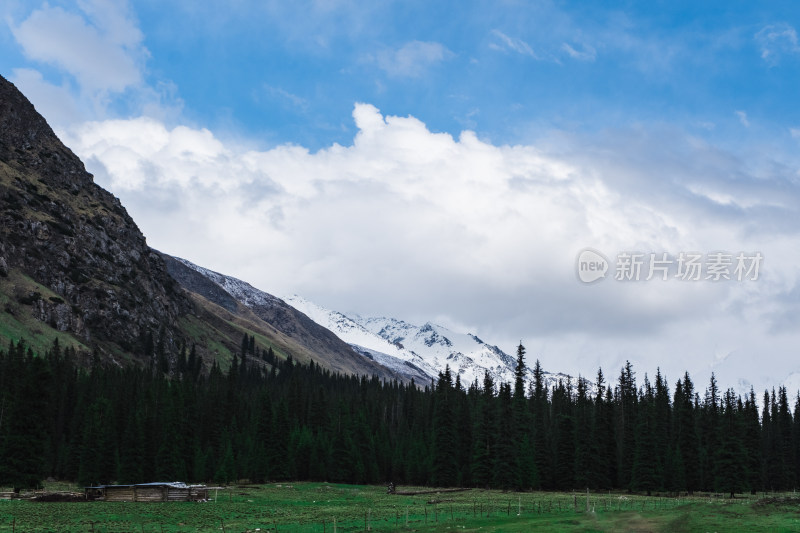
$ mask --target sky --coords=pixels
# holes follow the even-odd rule
[[[0,74],[17,85],[94,175],[96,182],[120,198],[153,247],[239,279],[278,296],[297,294],[336,311],[433,323],[472,333],[512,354],[520,340],[546,370],[593,377],[600,366],[612,381],[630,359],[640,383],[660,369],[672,385],[688,370],[701,391],[714,371],[721,386],[741,391],[786,385],[793,396],[800,386],[800,11],[796,2],[659,2],[375,1],[133,0],[5,0],[0,7]]]

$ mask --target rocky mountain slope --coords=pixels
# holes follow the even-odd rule
[[[148,247],[145,238],[117,198],[94,183],[80,159],[64,146],[30,102],[9,82],[0,76],[0,338],[16,340],[23,338],[37,351],[44,352],[55,339],[84,353],[95,352],[103,362],[123,364],[127,361],[147,364],[159,358],[160,369],[175,361],[180,351],[194,345],[208,367],[213,358],[224,367],[240,349],[243,335],[253,336],[262,349],[272,348],[279,359],[291,356],[303,364],[312,360],[331,371],[394,378],[396,374],[357,353],[327,330],[275,298],[242,299],[242,291],[232,285],[218,286],[207,271],[205,277]]]
[[[70,334],[82,344],[115,345],[122,352],[133,352],[147,333],[160,331],[165,345],[174,349],[178,334],[178,317],[189,309],[189,303],[167,272],[162,260],[147,245],[144,237],[117,198],[95,184],[81,161],[62,143],[32,105],[10,82],[0,76],[0,270],[4,329],[10,330],[15,326],[23,329],[31,315],[50,330]]]
[[[378,363],[357,353],[330,331],[319,325],[304,314],[277,297],[256,289],[243,281],[211,271],[183,259],[172,257],[164,254],[163,258],[170,273],[182,287],[193,295],[222,308],[238,318],[249,317],[254,326],[260,325],[262,330],[268,328],[270,336],[283,352],[292,353],[295,359],[305,362],[314,360],[332,371],[348,374],[376,375],[384,379],[403,379],[402,375],[395,373]]]

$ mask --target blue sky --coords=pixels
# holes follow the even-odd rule
[[[612,373],[628,358],[652,375],[658,365],[673,378],[688,370],[740,387],[787,383],[800,387],[800,363],[795,363],[800,297],[800,105],[800,8],[794,3],[710,2],[353,2],[181,1],[5,1],[0,9],[0,72],[28,96],[104,187],[120,197],[153,246],[283,296],[296,292],[328,308],[438,323],[471,332],[512,352],[520,337],[549,370],[593,374],[599,364]],[[603,282],[586,287],[575,279],[575,255],[588,245],[613,259],[619,252],[761,252],[765,259],[760,279],[751,283]]]
[[[742,138],[740,111],[751,125],[769,131],[800,125],[800,110],[792,103],[800,87],[796,6],[769,3],[770,9],[749,2],[604,3],[602,8],[581,3],[515,2],[165,2],[137,1],[123,11],[142,36],[132,47],[144,83],[153,87],[170,86],[183,105],[183,119],[214,130],[242,133],[266,143],[294,142],[315,149],[337,142],[347,144],[355,132],[350,116],[353,102],[370,102],[388,115],[415,115],[433,131],[456,133],[468,128],[497,143],[525,142],[555,129],[591,131],[643,122],[668,122],[713,138]],[[48,82],[60,85],[65,80],[79,84],[55,61],[36,61],[5,31],[0,66],[8,74],[33,62]],[[88,27],[107,32],[80,7],[91,3],[55,2],[12,2],[6,9],[6,24],[19,28],[36,9],[59,10],[83,18]],[[124,116],[139,111],[127,91],[112,93],[107,112]]]

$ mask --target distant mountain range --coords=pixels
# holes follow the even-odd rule
[[[332,331],[359,352],[394,369],[401,369],[403,365],[416,369],[430,378],[434,378],[449,365],[454,376],[459,376],[462,384],[467,387],[476,380],[481,384],[487,371],[495,383],[514,381],[516,358],[509,355],[496,346],[488,344],[473,334],[454,332],[445,327],[428,322],[420,327],[394,318],[348,315],[326,309],[296,295],[284,299],[291,305],[303,312],[316,322]],[[567,379],[567,375],[544,372],[546,381],[550,386],[560,379]],[[526,361],[528,368],[528,382],[532,378],[531,361]]]
[[[170,265],[174,262],[192,270],[211,283],[226,296],[264,316],[265,310],[280,309],[282,313],[292,313],[309,318],[316,325],[334,334],[366,359],[373,361],[406,380],[412,380],[421,385],[427,384],[448,366],[454,376],[458,376],[463,386],[467,387],[476,380],[481,384],[487,371],[496,383],[513,381],[516,359],[495,346],[487,344],[475,335],[455,332],[441,326],[430,323],[418,326],[393,318],[369,318],[356,315],[348,316],[339,312],[326,309],[297,295],[283,299],[278,298],[235,278],[214,272],[183,259],[167,257],[167,263],[174,276],[176,267]],[[566,375],[545,373],[547,385],[554,384],[559,378],[566,379]],[[275,321],[275,312],[271,310],[268,320]],[[184,287],[192,286],[178,277]],[[206,297],[213,298],[206,290]],[[529,367],[528,380],[532,377]]]

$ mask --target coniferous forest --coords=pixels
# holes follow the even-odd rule
[[[533,367],[533,382],[524,382],[524,347],[518,347],[515,383],[462,383],[447,370],[425,387],[329,373],[313,363],[307,367],[275,358],[271,350],[260,350],[244,337],[241,353],[224,373],[215,362],[208,371],[190,348],[174,361],[156,358],[149,367],[116,367],[105,364],[78,364],[74,350],[54,344],[46,354],[34,355],[22,341],[10,344],[0,357],[0,486],[35,487],[48,477],[84,484],[186,480],[196,482],[307,480],[354,483],[385,483],[513,489],[620,489],[646,493],[712,491],[734,494],[749,491],[792,490],[800,479],[800,397],[790,409],[786,388],[765,392],[760,403],[752,391],[743,399],[730,390],[721,391],[714,377],[701,389],[685,374],[671,387],[661,372],[638,379],[630,363],[608,381],[600,370],[592,383],[582,379],[561,381],[548,389],[538,360]]]

